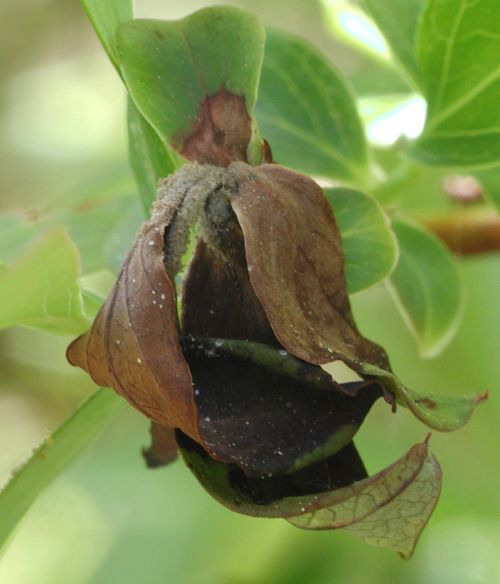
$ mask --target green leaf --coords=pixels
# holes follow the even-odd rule
[[[156,192],[159,179],[167,176],[174,172],[182,165],[183,159],[176,154],[172,149],[167,148],[151,125],[146,121],[130,98],[127,103],[127,116],[129,143],[129,151],[130,161],[139,189],[145,213],[149,216],[150,208],[156,197]]]
[[[311,530],[334,529],[357,537],[370,545],[396,550],[406,559],[411,557],[421,532],[427,523],[439,498],[442,473],[436,458],[429,453],[427,442],[415,446],[403,457],[392,465],[375,475],[327,495],[331,500],[327,505],[315,510],[287,520],[295,526]],[[320,495],[320,501],[325,495]]]
[[[120,24],[133,18],[133,11],[132,0],[80,0],[99,38],[109,57],[120,75],[120,72],[114,39],[116,30]]]
[[[424,131],[412,150],[413,155],[429,164],[465,167],[471,167],[496,163],[500,157],[500,109],[497,104],[500,91],[500,46],[498,33],[500,26],[500,12],[497,0],[470,1],[466,0],[430,0],[424,11],[418,39],[418,54],[428,106],[428,115]]]
[[[28,246],[39,233],[39,225],[35,222],[29,221],[18,215],[10,214],[0,216],[0,267],[6,263],[15,259],[18,254]]]
[[[99,433],[107,427],[124,403],[123,399],[110,390],[98,389],[82,406],[65,421],[51,437],[47,439],[15,473],[0,494],[0,550],[6,543],[15,528],[37,497],[64,469],[82,450],[94,440]]]
[[[172,173],[179,167],[180,163],[174,152],[163,144],[157,134],[143,118],[129,98],[128,103],[128,128],[130,161],[139,189],[145,212],[147,215],[155,197],[158,180]],[[121,72],[115,45],[115,34],[119,25],[133,19],[133,9],[131,0],[82,0],[82,3],[97,34],[117,72],[121,77]]]
[[[367,149],[362,126],[357,112],[353,95],[342,76],[325,58],[306,42],[282,32],[268,31],[265,58],[263,66],[257,108],[257,115],[263,134],[270,142],[274,157],[279,163],[308,174],[363,183],[367,169]]]
[[[419,87],[420,73],[415,56],[415,44],[420,15],[424,4],[424,0],[405,0],[404,7],[401,6],[400,0],[363,0],[362,4],[380,29],[389,45],[395,59],[403,68],[415,85]]]
[[[488,397],[488,392],[467,396],[452,396],[429,394],[421,394],[405,387],[394,374],[366,363],[363,368],[363,374],[370,378],[377,378],[396,398],[400,404],[406,407],[421,421],[431,428],[440,431],[454,431],[464,426],[470,418],[476,406]]]
[[[457,330],[461,320],[463,305],[463,290],[457,262],[442,242],[430,233],[415,225],[399,220],[393,220],[392,225],[398,240],[400,251],[398,263],[389,280],[389,288],[406,323],[416,339],[422,355],[433,356],[441,352],[453,337]]]
[[[394,268],[398,259],[398,248],[395,236],[391,229],[389,220],[380,206],[372,197],[359,191],[344,188],[325,189],[325,194],[331,205],[340,230],[343,247],[348,292],[352,294],[372,286],[380,282],[390,274]]]
[[[484,189],[485,196],[493,206],[495,206],[500,213],[500,165],[494,167],[478,171],[474,173],[481,183]]]
[[[80,264],[78,250],[63,229],[55,227],[40,240],[36,241],[12,264],[0,267],[0,329],[16,325],[27,325],[57,333],[68,334],[79,334],[88,328],[91,320],[85,309],[78,280],[80,273]]]
[[[201,10],[179,21],[172,22],[148,20],[136,20],[120,25],[117,35],[117,45],[121,68],[127,87],[138,109],[153,127],[166,145],[172,144],[180,151],[200,120],[200,110],[206,99],[223,90],[244,99],[246,113],[251,116],[255,102],[264,45],[264,32],[256,18],[240,9],[227,7],[215,7]]]

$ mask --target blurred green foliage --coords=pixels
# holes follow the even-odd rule
[[[471,393],[489,389],[492,395],[466,428],[454,436],[433,434],[431,446],[446,471],[442,499],[411,563],[404,563],[394,554],[373,549],[337,533],[304,533],[283,522],[259,520],[230,513],[210,498],[180,462],[165,470],[146,471],[138,450],[147,442],[147,421],[126,407],[96,443],[50,486],[33,506],[0,560],[0,584],[121,584],[177,582],[181,584],[376,584],[383,582],[426,584],[488,584],[500,581],[498,506],[499,473],[493,461],[500,404],[497,368],[500,339],[500,313],[495,310],[500,282],[497,255],[461,261],[460,267],[468,302],[456,337],[438,358],[421,359],[385,288],[370,289],[353,297],[355,313],[364,334],[386,346],[395,369],[407,384],[434,392]],[[27,225],[48,215],[60,200],[87,201],[91,192],[115,202],[100,213],[100,202],[91,203],[87,225],[80,233],[69,215],[60,219],[84,253],[84,274],[109,266],[116,270],[129,243],[131,229],[142,213],[126,161],[125,112],[116,105],[124,103],[121,82],[113,72],[79,5],[71,0],[27,0],[22,3],[4,2],[0,7],[1,36],[0,67],[0,96],[1,210],[18,215]],[[92,383],[64,362],[67,339],[28,329],[12,329],[0,333],[0,482],[93,391]],[[404,92],[408,89],[385,64],[374,61],[332,38],[320,3],[307,0],[265,2],[264,0],[232,2],[250,9],[268,23],[302,35],[328,56],[362,96],[374,86],[366,81],[375,71],[378,84]],[[385,408],[377,407],[362,428],[358,442],[370,472],[376,472],[423,438],[423,428],[405,411],[392,418]],[[429,175],[416,163],[399,208],[408,211],[451,208],[440,189],[441,170]],[[138,16],[177,18],[209,3],[201,0],[165,3],[155,0],[136,1]],[[105,294],[111,280],[103,270],[84,279],[85,285]],[[380,152],[380,167],[387,170],[398,156],[387,149]],[[96,254],[96,241],[106,238],[104,258]]]

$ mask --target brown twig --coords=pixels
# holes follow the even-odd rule
[[[444,215],[429,217],[422,220],[425,226],[442,240],[452,252],[458,255],[473,255],[491,252],[500,251],[500,215],[492,210],[465,210],[455,211]]]

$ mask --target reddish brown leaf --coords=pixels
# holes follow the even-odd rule
[[[176,147],[184,157],[191,161],[219,166],[226,166],[234,160],[247,161],[247,149],[252,133],[252,123],[247,111],[244,96],[235,95],[223,88],[213,95],[206,97],[201,105],[194,130],[188,137],[177,141]]]
[[[355,369],[359,369],[362,362],[372,363],[385,369],[389,367],[386,354],[380,347],[361,336],[355,325],[347,295],[340,235],[331,210],[319,186],[309,178],[288,169],[272,164],[251,167],[243,163],[233,163],[228,169],[237,181],[237,190],[230,201],[243,231],[250,280],[277,337],[284,347],[293,354],[311,363],[322,364],[339,358]]]
[[[176,444],[174,429],[152,422],[150,428],[151,440],[151,444],[147,449],[143,449],[143,455],[149,468],[155,468],[166,465],[174,461],[177,457],[177,442]]]
[[[69,362],[86,370],[97,384],[112,387],[121,394],[136,408],[157,423],[172,427],[178,427],[195,439],[198,438],[197,414],[194,400],[191,376],[180,347],[176,322],[176,299],[174,286],[163,262],[163,230],[154,221],[146,224],[126,259],[114,288],[95,320],[92,328],[84,335],[78,338],[69,346],[67,354]]]

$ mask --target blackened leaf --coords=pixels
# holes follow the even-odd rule
[[[487,398],[488,392],[466,396],[454,396],[421,394],[407,388],[403,385],[395,375],[370,365],[366,364],[362,372],[365,377],[379,380],[387,390],[391,392],[401,404],[408,408],[417,418],[431,428],[440,431],[453,431],[459,429],[467,423],[477,405]]]
[[[245,160],[249,154],[255,163],[260,161],[261,144],[253,117],[253,110],[263,53],[264,30],[255,17],[239,9],[230,7],[215,7],[199,11],[179,21],[171,22],[148,20],[134,20],[120,26],[117,35],[117,52],[125,82],[138,109],[153,127],[166,145],[171,145],[189,160],[226,166],[232,159]]]
[[[291,523],[301,528],[317,530],[336,529],[360,538],[370,545],[396,550],[406,559],[411,556],[421,532],[427,523],[439,498],[442,472],[434,456],[429,453],[427,442],[415,446],[402,458],[376,475],[345,488],[321,496],[314,511],[305,513],[293,518],[287,518]]]
[[[151,440],[151,444],[147,449],[143,449],[143,453],[146,463],[149,468],[155,468],[166,465],[173,461],[177,458],[177,445],[175,438],[174,429],[154,422],[152,422],[150,428]]]
[[[243,231],[250,280],[278,339],[287,350],[310,363],[321,364],[340,358],[355,370],[363,362],[368,362],[383,368],[389,369],[387,357],[383,349],[361,336],[354,322],[346,289],[342,248],[339,232],[329,205],[320,187],[312,180],[291,170],[275,165],[263,165],[253,168],[243,163],[233,163],[228,170],[235,177],[238,187],[231,203]]]
[[[177,430],[176,437],[180,452],[187,465],[205,489],[216,499],[231,510],[244,514],[257,517],[278,518],[294,517],[299,514],[318,508],[318,502],[324,497],[331,495],[330,491],[350,485],[367,477],[365,468],[352,442],[331,457],[290,474],[267,477],[249,477],[236,465],[223,463],[215,460],[198,444]]]
[[[192,437],[197,438],[197,418],[190,373],[179,344],[176,322],[176,301],[174,285],[163,264],[163,230],[154,221],[145,225],[127,257],[114,288],[89,331],[77,339],[69,346],[67,354],[69,362],[86,370],[97,384],[112,387],[121,394],[136,408],[154,421],[164,425],[181,428]]]
[[[216,342],[214,347],[201,340],[192,339],[182,345],[193,377],[202,443],[211,455],[221,461],[235,463],[250,476],[265,476],[288,473],[334,454],[350,442],[373,403],[382,394],[378,382],[349,384],[345,391],[331,379],[325,392],[325,379],[321,388],[306,382],[311,369],[317,369],[320,376],[323,371],[318,367],[304,364],[305,373],[301,380],[299,371],[289,377],[286,371],[259,366],[251,358],[239,357],[223,348],[223,341]]]

